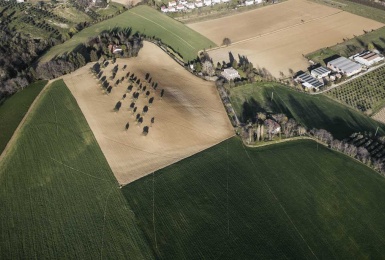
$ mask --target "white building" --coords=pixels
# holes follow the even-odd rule
[[[199,0],[195,2],[195,6],[198,7],[203,7],[203,5],[202,1]]]
[[[172,1],[168,3],[168,7],[175,7],[177,5],[176,1]]]
[[[187,5],[188,2],[185,0],[180,0],[179,3],[179,4],[183,5]]]
[[[176,6],[176,10],[179,11],[181,11],[185,9],[185,7],[181,4],[180,4]]]
[[[316,78],[320,79],[328,76],[331,72],[330,70],[322,66],[317,68],[311,71],[311,75]]]
[[[222,3],[228,3],[232,0],[221,0]]]
[[[221,74],[222,76],[228,80],[228,81],[233,80],[237,78],[240,78],[240,76],[238,72],[238,71],[231,67],[230,68],[224,69],[224,70]]]
[[[212,3],[215,4],[220,4],[221,2],[221,0],[212,0]]]
[[[255,0],[255,4],[260,4],[264,2],[261,0]]]
[[[327,67],[336,72],[339,72],[344,74],[348,77],[358,73],[362,70],[362,66],[361,65],[350,60],[344,57],[340,57],[338,58],[328,62]]]
[[[167,7],[166,6],[162,6],[161,8],[161,12],[167,13],[169,11]]]
[[[195,7],[194,3],[187,3],[186,7],[187,5],[187,8],[191,9],[195,9]]]
[[[176,12],[176,8],[174,7],[169,7],[168,10],[168,12]]]
[[[246,6],[249,6],[254,4],[254,0],[246,0],[245,3]]]
[[[212,1],[210,0],[203,0],[204,5],[209,6],[213,5],[212,4]]]
[[[353,59],[361,64],[369,67],[370,66],[383,60],[384,60],[384,57],[381,55],[371,51],[367,51],[360,53],[353,56]]]

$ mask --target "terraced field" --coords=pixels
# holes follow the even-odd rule
[[[384,258],[385,210],[385,179],[367,167],[341,154],[334,152],[311,141],[299,141],[256,149],[243,147],[239,139],[232,138],[214,147],[143,178],[123,188],[123,192],[137,218],[156,257],[160,259],[355,259],[366,258],[377,259]]]
[[[282,86],[276,83],[256,83],[251,85],[242,86],[231,89],[231,101],[240,119],[244,121],[254,118],[256,113],[265,111],[276,113],[283,113],[294,118],[309,129],[314,128],[325,129],[332,133],[335,138],[342,139],[347,137],[354,132],[368,131],[374,133],[379,126],[379,134],[385,134],[385,125],[375,121],[361,113],[344,105],[340,104],[324,95],[311,96],[307,94],[295,91],[286,86]]]
[[[152,259],[152,254],[140,229],[137,228],[135,217],[121,193],[118,185],[90,129],[75,100],[62,81],[55,81],[42,95],[33,113],[29,115],[16,141],[0,164],[0,259],[121,259],[125,258],[140,259]]]

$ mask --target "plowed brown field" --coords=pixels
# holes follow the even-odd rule
[[[143,48],[140,52],[138,57],[129,59],[118,59],[119,70],[115,79],[121,78],[128,72],[134,72],[144,83],[145,73],[150,73],[153,80],[159,84],[156,92],[147,83],[147,88],[151,90],[151,95],[156,99],[144,116],[144,121],[140,126],[136,123],[134,115],[129,109],[132,93],[122,101],[122,97],[130,83],[126,80],[113,88],[111,94],[107,95],[103,92],[96,79],[90,71],[91,64],[84,67],[69,75],[64,76],[64,80],[75,97],[93,132],[108,162],[120,184],[126,184],[166,166],[214,145],[234,135],[234,132],[216,89],[213,83],[202,80],[189,73],[155,45],[145,42]],[[135,103],[139,110],[135,113],[142,112],[143,107],[149,103],[143,92]],[[151,125],[150,121],[153,116],[156,122],[150,127],[148,136],[142,135],[143,127]],[[121,100],[123,104],[118,113],[113,111],[116,103]],[[104,71],[105,75],[109,76],[114,65],[109,65]],[[165,90],[164,97],[160,98],[161,89]],[[128,121],[130,125],[129,129],[125,131],[125,126]],[[122,70],[123,65],[127,65],[127,69]]]
[[[230,51],[237,60],[238,55],[245,55],[255,66],[264,67],[276,77],[282,72],[287,76],[289,69],[297,70],[304,69],[309,65],[303,55],[325,47],[334,45],[348,38],[363,34],[364,30],[369,31],[380,28],[384,24],[336,9],[303,0],[290,0],[286,2],[254,10],[249,12],[217,19],[188,25],[188,26],[220,45],[225,37],[231,38],[232,45],[222,48],[213,49],[208,52],[215,62],[228,61]]]

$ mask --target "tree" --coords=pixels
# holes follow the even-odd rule
[[[212,61],[207,60],[203,63],[202,68],[202,72],[206,74],[211,77],[215,74],[215,70],[212,63],[210,62]]]
[[[149,133],[149,127],[147,126],[146,125],[143,129],[143,135],[147,136],[146,135]]]
[[[126,94],[123,94],[123,97],[121,98],[125,99],[126,98]]]
[[[235,69],[239,68],[238,67],[238,62],[234,59],[232,63],[232,67]]]
[[[154,125],[155,118],[153,116],[151,119],[151,127],[152,125],[153,123]]]
[[[115,111],[119,111],[120,108],[122,104],[121,101],[118,101],[115,106],[114,109]]]
[[[129,85],[127,89],[128,92],[130,93],[132,91],[133,87],[132,85]]]
[[[132,102],[130,105],[130,110],[133,110],[135,106],[135,102]]]
[[[149,100],[149,104],[151,105],[153,103],[154,99],[154,97],[151,97]]]
[[[135,114],[137,110],[137,107],[134,107],[133,112],[133,114]]]
[[[136,121],[140,120],[138,119],[141,118],[141,115],[138,113],[136,116]]]
[[[195,65],[195,71],[199,73],[200,72],[202,71],[202,66],[200,62],[196,62]]]
[[[163,97],[164,93],[164,89],[162,89],[160,94],[161,98]]]
[[[143,117],[140,117],[138,120],[138,124],[139,126],[142,122],[143,124]]]
[[[125,127],[126,131],[129,129],[129,123],[128,121]]]
[[[373,44],[374,43],[370,43],[367,45],[367,49],[371,51],[373,51],[375,48]]]
[[[230,46],[229,45],[231,44],[231,40],[229,38],[225,37],[223,40],[222,45]]]
[[[79,65],[79,67],[81,67],[85,65],[86,63],[85,58],[79,53],[76,54],[76,59]]]

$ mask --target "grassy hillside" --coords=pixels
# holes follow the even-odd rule
[[[261,111],[266,111],[276,113],[283,113],[296,119],[309,129],[314,128],[325,129],[331,132],[335,138],[341,139],[347,137],[354,132],[367,131],[375,133],[377,126],[381,128],[379,134],[385,134],[385,126],[371,119],[363,114],[336,102],[323,95],[310,95],[295,91],[287,87],[279,85],[278,83],[256,83],[250,85],[242,86],[231,89],[231,101],[241,120],[245,121],[255,116],[256,112]],[[273,92],[273,100],[270,99]]]
[[[21,121],[24,117],[30,106],[42,89],[46,85],[47,81],[40,81],[30,85],[26,88],[7,99],[4,103],[0,105],[0,154],[1,154],[16,129]]]
[[[238,139],[232,138],[216,146],[141,179],[124,187],[123,191],[147,237],[158,257],[162,259],[312,259],[339,259],[384,258],[385,210],[385,179],[365,166],[354,161],[344,155],[334,152],[311,141],[299,141],[256,149],[244,148]]]
[[[42,57],[41,61],[47,61],[57,55],[59,55],[74,49],[81,43],[86,42],[89,37],[96,36],[102,31],[111,29],[116,27],[123,28],[132,28],[132,32],[139,32],[149,36],[154,36],[163,40],[162,42],[172,47],[173,49],[181,54],[185,61],[196,59],[198,51],[211,46],[215,46],[215,44],[203,36],[177,21],[147,6],[142,5],[129,10],[111,19],[102,22],[87,28],[78,33],[74,37],[62,44],[55,46]]]
[[[90,129],[75,100],[63,82],[57,81],[43,93],[35,110],[28,118],[20,133],[18,140],[1,163],[0,170],[0,259],[146,259],[151,259],[152,257],[141,232],[137,227],[131,210],[121,193],[117,183]]]

